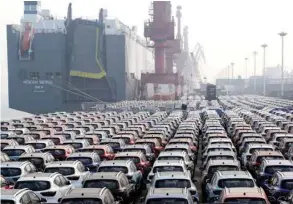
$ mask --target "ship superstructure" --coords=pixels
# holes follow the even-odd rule
[[[50,14],[50,10],[41,10],[41,1],[24,1],[24,14],[20,25],[7,25],[9,93],[9,107],[14,109],[32,113],[42,113],[56,111],[68,111],[79,110],[82,102],[110,102],[133,99],[139,97],[140,91],[140,81],[141,73],[154,72],[153,50],[147,47],[145,40],[137,35],[137,29],[128,27],[117,19],[107,19],[106,10],[101,9],[97,20],[73,19],[72,14],[72,4],[69,5],[66,19],[54,19]]]

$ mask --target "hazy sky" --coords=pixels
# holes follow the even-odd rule
[[[189,38],[191,52],[196,43],[201,43],[204,48],[207,64],[203,67],[204,75],[211,79],[232,61],[235,62],[235,75],[240,74],[244,74],[244,57],[250,58],[249,67],[249,74],[252,74],[252,52],[255,50],[259,52],[258,59],[258,73],[261,73],[262,59],[262,51],[260,45],[264,43],[268,43],[267,54],[267,66],[275,66],[281,63],[281,40],[277,33],[284,31],[289,33],[285,40],[285,66],[289,69],[293,69],[293,28],[292,24],[293,14],[292,10],[293,0],[179,0],[173,0],[172,4],[175,16],[175,10],[177,5],[182,5],[183,25],[189,25]],[[42,0],[42,9],[50,9],[53,15],[62,17],[66,16],[67,7],[69,2],[73,2],[73,15],[76,17],[84,16],[93,17],[98,16],[99,8],[107,8],[109,16],[116,17],[129,26],[135,25],[142,35],[144,20],[148,19],[148,12],[150,1],[144,0],[76,0],[70,1],[66,0]],[[1,96],[7,92],[6,40],[6,24],[19,23],[21,17],[23,12],[23,1],[19,0],[0,0],[0,37],[1,75]]]

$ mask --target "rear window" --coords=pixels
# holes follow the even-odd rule
[[[132,157],[129,156],[125,157],[115,157],[114,161],[115,160],[132,160],[135,164],[140,163],[140,158],[138,157]]]
[[[89,165],[93,163],[92,158],[88,157],[71,157],[67,158],[67,161],[77,161],[75,160],[80,161],[85,165]]]
[[[273,174],[277,171],[284,172],[292,172],[293,170],[293,166],[287,166],[283,165],[285,166],[269,166],[265,168],[265,173],[272,174]]]
[[[49,168],[45,168],[44,172],[47,173],[53,173],[58,172],[63,175],[66,176],[71,175],[75,173],[75,169],[70,167],[47,167]]]
[[[136,148],[134,149],[130,149],[126,148],[128,149],[124,149],[124,152],[137,152],[141,151],[142,152],[145,154],[146,154],[146,150],[144,149],[140,149]]]
[[[186,149],[184,148],[169,148],[164,150],[167,152],[170,152],[173,151],[171,152],[176,151],[186,151],[184,152],[188,153]]]
[[[7,200],[1,199],[1,204],[14,204],[16,203],[12,200]]]
[[[13,139],[17,141],[19,143],[17,144],[23,145],[25,143],[25,139],[21,137],[11,137],[8,139]]]
[[[5,177],[12,177],[21,175],[21,169],[19,168],[11,168],[1,167],[1,175]]]
[[[60,156],[65,155],[65,150],[61,149],[48,149],[44,150],[44,152],[48,152],[52,154],[54,156]]]
[[[236,159],[232,156],[226,155],[216,155],[212,156],[210,156],[209,155],[208,160],[232,160]]]
[[[260,156],[258,157],[256,162],[259,163],[261,163],[263,159],[270,160],[278,160],[285,159],[281,156],[276,156],[278,155],[274,156]]]
[[[282,189],[292,190],[293,188],[293,179],[289,179],[291,180],[286,180],[282,181],[281,186]]]
[[[236,166],[225,166],[221,165],[223,166],[211,166],[208,171],[209,174],[213,174],[217,171],[237,171],[240,169]]]
[[[83,147],[82,143],[65,143],[71,145],[76,149],[79,149]]]
[[[250,153],[252,154],[255,150],[262,151],[273,151],[273,149],[271,148],[251,148],[249,152]]]
[[[183,172],[183,168],[180,166],[156,166],[158,167],[154,167],[153,172],[153,173],[162,172],[171,172],[175,171],[179,172]]]
[[[119,188],[119,184],[117,180],[86,180],[83,186],[83,188],[103,188],[105,187],[109,189],[110,190],[115,190]]]
[[[80,203],[89,204],[101,204],[105,203],[100,199],[96,198],[64,198],[66,199],[62,199],[61,204],[82,204]]]
[[[16,182],[16,183],[14,187],[14,189],[22,189],[27,188],[33,191],[42,191],[47,190],[51,188],[50,182],[46,181],[20,181]]]
[[[99,167],[98,172],[120,172],[120,171],[126,174],[128,173],[128,168],[123,166],[102,166],[104,167]]]
[[[253,180],[249,179],[223,179],[218,182],[218,186],[221,188],[228,188],[245,187],[253,187],[255,186]]]
[[[58,138],[54,138],[48,137],[50,138],[43,138],[46,139],[50,139],[55,145],[59,145],[60,143],[60,139]]]
[[[39,167],[39,166],[44,164],[44,162],[43,158],[36,158],[28,157],[25,157],[17,159],[20,161],[29,161],[37,167]]]
[[[155,186],[155,188],[190,188],[191,186],[190,182],[189,180],[175,179],[170,179],[166,180],[160,180],[156,181]]]
[[[102,144],[107,144],[113,148],[113,149],[118,148],[120,148],[120,143],[116,142],[107,142],[109,143],[105,142],[103,143],[99,143]]]
[[[21,149],[7,149],[5,150],[4,148],[3,152],[7,154],[7,155],[11,157],[12,156],[19,156],[25,152],[25,150]]]
[[[59,132],[59,131],[63,131],[63,128],[61,127],[53,127],[55,130]]]
[[[189,203],[188,200],[179,198],[152,198],[154,199],[149,199],[147,200],[147,204],[187,204]]]
[[[250,198],[244,197],[246,198],[227,198],[223,201],[226,203],[240,203],[255,204],[267,204],[266,200],[265,200],[261,198]]]
[[[83,152],[94,152],[98,154],[99,156],[104,154],[105,153],[104,149],[81,149],[78,151]]]
[[[1,133],[1,139],[5,139],[10,135],[6,134]]]
[[[42,143],[30,143],[29,145],[33,146],[35,149],[42,149],[46,147],[46,144]]]

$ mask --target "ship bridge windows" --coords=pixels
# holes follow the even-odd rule
[[[53,79],[54,78],[54,74],[51,72],[47,72],[46,75],[46,79]]]
[[[40,78],[39,72],[30,72],[30,78],[35,80]]]
[[[57,78],[61,78],[61,73],[60,72],[56,72],[55,75]]]

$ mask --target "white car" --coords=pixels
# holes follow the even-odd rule
[[[26,188],[31,190],[35,192],[37,195],[46,199],[48,203],[58,203],[66,194],[70,189],[74,188],[74,187],[69,180],[67,180],[64,176],[59,173],[48,173],[36,172],[38,173],[34,173],[28,174],[22,177],[15,183],[14,188],[15,189],[22,189]]]
[[[46,203],[46,199],[43,198],[38,196],[38,195],[31,190],[27,189],[8,189],[6,190],[1,190],[1,198],[0,202],[4,204],[6,203],[21,204],[28,203],[37,204],[41,204]],[[25,203],[24,201],[25,199]]]
[[[81,161],[76,160],[74,161],[58,161],[48,164],[44,170],[45,173],[51,173],[58,172],[71,181],[72,185],[77,188],[81,188],[82,187],[82,183],[84,180],[90,173],[89,171],[86,171],[86,169],[82,163]]]

